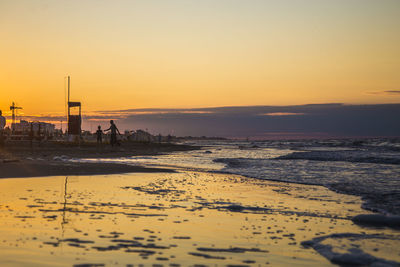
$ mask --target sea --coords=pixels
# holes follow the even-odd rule
[[[113,162],[152,167],[164,167],[185,170],[234,174],[252,178],[292,183],[316,185],[324,186],[336,192],[360,196],[364,201],[363,208],[385,214],[400,215],[400,138],[372,138],[368,139],[341,139],[319,140],[240,141],[234,140],[210,140],[188,141],[182,142],[187,145],[201,146],[201,150],[185,151],[153,156],[141,156],[107,159],[79,159],[80,161],[93,162]]]

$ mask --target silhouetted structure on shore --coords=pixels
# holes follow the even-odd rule
[[[18,107],[13,101],[12,104],[10,107],[10,109],[12,113],[12,120],[11,129],[13,133],[15,131],[16,117],[18,109],[22,109],[22,107]]]
[[[81,135],[81,126],[82,122],[81,111],[81,102],[71,102],[70,99],[70,76],[68,76],[68,103],[67,101],[68,109],[68,135],[76,135],[80,137]],[[78,114],[72,114],[72,110],[76,108],[78,108]]]

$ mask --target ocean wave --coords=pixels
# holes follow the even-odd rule
[[[396,150],[400,145],[399,139],[387,139],[349,140],[308,140],[252,142],[238,141],[204,141],[194,144],[203,146],[202,150],[179,152],[163,155],[145,156],[114,159],[102,159],[103,162],[114,162],[152,167],[167,167],[185,170],[216,172],[235,174],[253,178],[301,184],[319,185],[324,186],[338,192],[360,196],[365,200],[363,206],[364,208],[385,213],[400,214],[400,153]]]
[[[367,138],[357,139],[348,138],[344,139],[324,139],[320,140],[316,139],[304,140],[266,141],[257,143],[258,146],[265,147],[276,148],[280,149],[284,148],[288,149],[307,150],[321,149],[329,150],[340,149],[338,150],[349,149],[364,149],[379,151],[387,151],[400,152],[400,138]]]
[[[387,153],[372,151],[346,150],[336,151],[329,150],[331,151],[314,151],[294,152],[287,155],[280,156],[275,159],[288,160],[304,160],[327,161],[342,161],[362,163],[392,164],[400,165],[400,157],[399,153]]]
[[[267,159],[253,159],[235,158],[219,158],[212,160],[217,163],[224,163],[229,168],[256,168],[263,165],[263,162]]]
[[[323,161],[303,160],[257,159],[235,158],[220,158],[213,161],[225,164],[225,167],[220,170],[220,172],[235,174],[253,178],[284,182],[325,186],[337,192],[361,196],[365,201],[363,207],[370,210],[386,213],[400,214],[400,169],[399,165],[339,161]]]

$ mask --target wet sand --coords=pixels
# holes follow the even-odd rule
[[[354,224],[351,218],[362,213],[372,214],[360,208],[361,202],[360,197],[338,194],[320,186],[308,186],[256,180],[232,175],[191,172],[174,173],[140,173],[107,175],[9,179],[0,179],[0,265],[15,266],[126,266],[142,264],[148,266],[262,266],[331,266],[341,260],[353,264],[358,260],[368,265],[380,263],[396,266],[400,260],[400,235],[398,230],[390,228],[368,227]]]
[[[126,141],[119,147],[112,148],[106,144],[99,148],[95,143],[74,144],[59,142],[52,142],[34,143],[32,148],[28,142],[22,142],[8,143],[4,148],[0,150],[0,178],[33,177],[37,177],[61,175],[83,175],[110,174],[134,172],[172,172],[172,170],[157,168],[147,168],[139,166],[130,166],[123,164],[91,163],[86,163],[72,162],[67,160],[74,158],[97,158],[106,157],[113,158],[129,156],[146,155],[154,155],[178,151],[188,151],[200,148],[195,146],[182,145],[169,143],[151,143],[129,142]]]
[[[0,151],[0,159],[14,158],[23,159],[28,157],[33,158],[41,158],[47,160],[51,160],[55,157],[84,158],[103,158],[132,156],[143,155],[155,155],[163,153],[167,153],[177,151],[186,151],[198,149],[201,147],[180,144],[168,143],[132,142],[134,141],[122,141],[120,146],[117,146],[113,148],[108,144],[104,144],[101,146],[97,146],[97,144],[92,142],[80,143],[82,144],[53,141],[41,142],[36,142],[31,145],[28,141],[16,141],[6,143],[4,147]]]
[[[62,175],[85,175],[108,174],[139,172],[173,172],[173,170],[158,168],[152,168],[137,166],[132,166],[124,164],[108,163],[89,163],[67,162],[62,161],[30,160],[21,160],[17,161],[13,161],[5,163],[0,163],[0,178],[10,178],[33,177],[55,176]]]

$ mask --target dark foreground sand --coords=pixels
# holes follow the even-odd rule
[[[31,147],[29,142],[24,143],[10,143],[0,150],[0,178],[33,177],[37,177],[63,175],[83,175],[106,174],[124,173],[133,172],[172,172],[171,170],[155,168],[148,168],[137,166],[130,166],[122,164],[108,164],[68,162],[64,159],[77,158],[99,158],[103,157],[110,158],[143,155],[154,155],[162,153],[168,153],[176,151],[186,151],[196,149],[199,147],[166,143],[151,143],[125,142],[119,147],[113,148],[105,144],[99,148],[95,143],[88,143],[80,145],[56,142],[36,143]]]
[[[54,161],[34,160],[23,160],[23,161],[3,163],[0,163],[0,178],[38,177],[66,175],[85,175],[108,174],[139,172],[173,172],[172,170],[157,168],[147,168],[139,166],[131,166],[123,164],[103,163],[75,163]]]
[[[140,142],[126,141],[122,142],[120,146],[112,148],[109,144],[103,144],[100,148],[96,143],[90,142],[78,144],[52,141],[38,143],[37,141],[31,145],[29,141],[14,142],[6,143],[4,148],[0,149],[0,158],[13,157],[21,158],[32,157],[39,157],[45,159],[51,159],[55,156],[64,156],[76,158],[91,158],[118,157],[142,155],[154,155],[162,153],[167,153],[177,151],[185,151],[197,149],[201,147],[170,143],[160,143]]]

